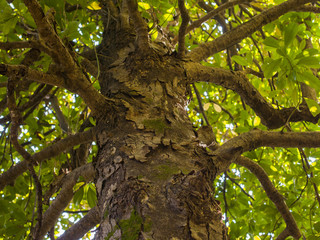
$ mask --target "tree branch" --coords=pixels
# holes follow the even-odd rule
[[[316,124],[319,119],[320,115],[314,117],[310,112],[306,105],[301,104],[298,111],[295,107],[279,109],[274,109],[272,106],[249,81],[243,72],[239,71],[231,71],[219,68],[214,68],[202,65],[202,64],[190,62],[185,62],[185,67],[187,78],[190,83],[197,82],[211,82],[232,90],[239,94],[244,99],[245,103],[249,105],[261,119],[261,122],[269,128],[274,129],[278,128],[284,125],[288,122],[308,121]]]
[[[88,164],[74,170],[66,176],[61,189],[58,195],[46,211],[43,216],[43,220],[42,225],[40,229],[39,239],[42,240],[49,230],[53,227],[65,208],[66,208],[73,197],[73,188],[77,181],[79,176],[83,176],[87,180],[92,180],[95,173],[94,168],[92,164]]]
[[[305,147],[312,148],[316,148],[320,147],[320,132],[277,132],[265,131],[254,129],[231,139],[222,145],[215,151],[213,153],[213,160],[215,164],[217,170],[217,174],[221,173],[228,169],[229,165],[237,159],[242,153],[253,150],[260,147],[272,147],[295,148],[300,148]]]
[[[73,55],[63,43],[57,34],[53,25],[55,24],[54,14],[54,10],[50,9],[45,16],[38,1],[34,0],[24,0],[24,2],[32,16],[37,26],[40,36],[40,41],[50,49],[53,51],[52,56],[57,65],[59,74],[63,75],[64,82],[62,81],[48,83],[44,80],[41,81],[52,85],[60,86],[80,95],[95,115],[101,115],[101,109],[106,108],[106,98],[95,89],[89,81],[87,81],[86,77]],[[4,66],[0,65],[0,72]],[[140,15],[141,21],[143,21],[141,17]]]
[[[61,68],[64,72],[71,71],[76,67],[76,63],[68,50],[64,45],[62,41],[57,34],[52,23],[54,20],[54,13],[49,10],[46,16],[37,0],[24,0],[24,2],[32,16],[37,26],[38,32],[39,30],[40,40],[53,51],[51,55],[56,62]]]
[[[34,181],[36,189],[37,203],[37,208],[38,224],[39,222],[38,228],[35,229],[34,235],[34,239],[37,239],[39,234],[39,230],[41,226],[42,222],[42,187],[38,177],[35,172],[32,163],[33,160],[30,154],[19,144],[18,139],[18,134],[20,119],[20,113],[17,108],[14,95],[14,80],[10,78],[7,85],[7,98],[8,102],[7,102],[12,122],[10,133],[10,139],[14,147],[19,154],[24,158],[27,163],[27,167]]]
[[[108,101],[112,101],[114,100],[108,99],[98,92],[86,78],[82,72],[75,72],[68,76],[61,71],[57,71],[57,74],[50,74],[35,70],[27,67],[23,65],[16,65],[0,64],[0,74],[10,77],[23,78],[38,82],[56,86],[68,89],[72,92],[79,94],[90,108],[95,116],[102,114],[101,109],[106,109],[108,105]]]
[[[8,50],[13,49],[33,48],[40,50],[46,53],[50,56],[54,58],[55,56],[53,51],[46,46],[41,43],[41,41],[35,40],[28,40],[30,41],[25,41],[7,42],[0,42],[0,49]]]
[[[141,16],[138,10],[138,5],[136,0],[126,0],[127,2],[128,9],[130,18],[133,20],[135,31],[136,29],[137,37],[137,44],[139,49],[141,50],[145,50],[149,48],[148,35],[148,29],[146,23]]]
[[[320,9],[319,7],[311,6],[302,6],[297,8],[296,7],[295,11],[300,12],[307,12],[320,13]]]
[[[87,59],[88,58],[83,57],[80,62],[81,66],[85,69],[85,71],[92,75],[93,77],[97,78],[99,74],[99,71],[97,66],[92,63],[92,62]]]
[[[275,20],[284,14],[295,9],[300,6],[307,3],[312,2],[312,0],[289,0],[262,12],[259,15],[255,16],[248,21],[231,30],[214,40],[210,42],[205,43],[193,49],[188,55],[193,61],[198,62],[205,59],[214,54],[230,47],[235,44],[240,42],[243,39],[249,36],[263,26]]]
[[[97,128],[92,128],[90,130],[72,135],[69,136],[44,149],[37,153],[31,156],[33,161],[31,164],[36,165],[45,160],[56,156],[60,154],[64,151],[74,146],[85,143],[90,142],[95,140]],[[21,161],[0,175],[0,190],[2,190],[6,185],[10,184],[20,175],[27,170],[27,166],[28,162],[26,161]]]
[[[23,78],[37,82],[65,88],[67,87],[63,78],[58,76],[54,74],[50,74],[35,70],[27,67],[28,66],[22,65],[18,65],[0,64],[0,74],[3,75],[10,77]]]
[[[189,16],[188,11],[185,6],[184,0],[178,0],[178,5],[180,12],[182,20],[182,22],[179,29],[178,39],[179,44],[178,45],[178,57],[180,58],[184,58],[185,54],[185,37],[186,31],[189,21],[190,17]]]
[[[100,220],[100,215],[98,207],[93,207],[87,214],[71,227],[62,234],[57,240],[74,240],[79,239],[84,236],[87,232],[98,224]]]
[[[269,198],[275,205],[283,218],[285,222],[287,227],[284,231],[290,233],[288,234],[297,239],[299,239],[301,235],[300,231],[293,216],[284,200],[284,197],[279,193],[270,180],[267,174],[261,166],[257,163],[246,157],[240,156],[235,161],[235,163],[244,167],[248,169],[257,177],[266,193]]]

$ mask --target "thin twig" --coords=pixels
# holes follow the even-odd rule
[[[308,178],[309,178],[308,176],[308,172],[307,172],[310,168],[310,163],[309,165],[308,159],[303,149],[301,148],[299,148],[300,156],[301,154],[302,161],[304,161],[307,169],[305,169],[305,170],[307,177]],[[318,187],[314,181],[312,183],[315,193],[315,197],[317,200],[320,207],[320,198],[319,194]],[[312,171],[311,170],[310,175],[311,180],[314,179],[314,175]]]
[[[212,18],[213,18],[220,13],[225,10],[232,7],[237,4],[242,3],[243,3],[243,0],[233,0],[235,1],[230,1],[225,3],[221,5],[215,9],[211,10],[208,14],[197,20],[193,22],[186,28],[185,33],[186,34],[193,30],[194,29],[200,27],[202,23],[203,23]],[[174,45],[176,43],[178,39],[176,37],[173,41]],[[179,34],[179,39],[180,37],[180,32]],[[249,0],[248,2],[250,2]]]
[[[226,183],[227,177],[226,172],[224,172],[224,176],[223,187],[223,196],[225,208],[225,222],[226,226],[228,222],[227,212],[228,214],[228,205],[226,195]]]
[[[211,126],[205,113],[202,102],[200,94],[194,83],[192,85],[194,89],[198,102],[199,106],[199,109],[203,116],[207,125],[210,126]]]
[[[242,192],[247,196],[251,198],[253,201],[255,200],[254,197],[253,197],[242,188],[241,185],[236,182],[235,179],[231,178],[227,173],[228,172],[223,173],[230,179],[232,183],[233,183],[238,187],[239,187]]]
[[[185,37],[186,31],[189,21],[190,17],[189,16],[188,11],[185,6],[184,0],[178,0],[178,5],[180,12],[182,20],[182,22],[179,29],[179,33],[178,37],[179,41],[178,50],[178,56],[179,58],[183,58],[185,55]]]

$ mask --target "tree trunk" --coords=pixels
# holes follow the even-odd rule
[[[113,55],[119,57],[100,76],[101,93],[115,101],[112,111],[106,113],[106,117],[98,119],[97,123],[102,129],[98,137],[99,152],[95,160],[98,207],[102,216],[100,226],[94,239],[227,239],[226,228],[222,222],[222,216],[218,201],[214,200],[214,190],[212,184],[216,174],[215,167],[207,151],[199,145],[199,141],[188,117],[186,109],[187,105],[188,86],[182,65],[176,58],[152,49],[146,54],[136,52],[134,46],[130,44]]]

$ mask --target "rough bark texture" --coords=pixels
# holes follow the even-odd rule
[[[133,44],[129,44],[117,52],[118,57],[101,75],[100,83],[102,93],[109,98],[115,99],[112,116],[108,111],[105,118],[99,120],[97,124],[106,126],[98,136],[99,153],[96,159],[95,166],[97,173],[96,182],[101,223],[95,239],[227,239],[226,228],[221,220],[221,211],[218,203],[214,198],[214,190],[211,185],[216,174],[210,157],[205,150],[201,147],[186,112],[188,87],[182,63],[176,58],[152,49],[146,55],[135,54]]]

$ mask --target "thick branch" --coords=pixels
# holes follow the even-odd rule
[[[81,63],[80,63],[81,65],[85,70],[87,72],[93,76],[93,77],[98,78],[99,74],[99,70],[97,66],[90,62],[87,58],[83,57],[83,59],[81,59]]]
[[[143,50],[148,49],[149,45],[148,40],[148,30],[146,22],[143,19],[140,14],[138,10],[138,7],[137,0],[127,0],[127,4],[130,17],[133,21],[135,30],[136,30],[137,36],[137,44],[139,49]]]
[[[106,107],[105,97],[98,92],[86,78],[78,64],[75,60],[73,56],[65,46],[57,34],[54,28],[55,23],[54,14],[54,10],[50,9],[45,16],[38,1],[34,0],[25,0],[24,2],[36,23],[40,35],[40,39],[49,49],[53,51],[53,55],[51,55],[59,68],[58,71],[63,77],[65,82],[53,83],[48,83],[43,80],[41,81],[46,83],[64,87],[71,91],[80,95],[91,109],[95,115],[101,114],[101,109]],[[139,20],[143,21],[141,15]],[[0,66],[0,68],[4,66]]]
[[[219,174],[227,170],[230,164],[236,160],[242,153],[253,150],[260,147],[272,147],[295,148],[305,147],[312,148],[316,148],[320,147],[320,132],[279,132],[263,131],[256,129],[240,135],[231,139],[224,144],[220,146],[217,150],[213,152],[213,160],[217,168],[218,175]]]
[[[310,6],[303,6],[296,8],[295,11],[300,12],[307,12],[320,13],[320,7]]]
[[[95,128],[90,129],[90,130],[72,135],[71,135],[44,149],[39,152],[32,155],[33,164],[36,165],[45,160],[56,156],[60,154],[64,151],[73,147],[77,145],[89,142],[94,141],[97,129]],[[5,186],[14,182],[17,177],[27,170],[27,166],[28,162],[26,161],[22,161],[17,164],[5,172],[0,175],[0,190],[2,190]]]
[[[44,52],[53,57],[54,57],[54,52],[44,45],[42,45],[40,41],[36,40],[28,40],[30,41],[25,41],[7,42],[0,42],[0,49],[8,50],[13,49],[17,49],[32,48],[40,50]]]
[[[236,72],[218,68],[207,67],[197,63],[187,62],[184,64],[189,83],[198,82],[210,82],[224,87],[233,90],[243,98],[246,104],[250,106],[261,119],[261,122],[269,128],[274,129],[278,128],[284,125],[288,122],[308,121],[316,124],[320,116],[320,115],[313,116],[305,105],[300,105],[299,111],[295,108],[274,109],[271,105],[248,80],[244,73],[240,72],[241,71]]]
[[[34,41],[30,40],[32,41],[26,41],[8,42],[0,42],[0,49],[8,50],[12,49],[27,48],[37,48],[39,46],[39,42],[38,41]]]
[[[108,99],[110,102],[111,100],[106,98],[96,90],[88,80],[87,80],[82,72],[74,72],[68,76],[60,72],[56,72],[62,75],[44,73],[27,67],[23,65],[16,65],[0,64],[0,74],[10,77],[23,78],[34,81],[47,84],[56,86],[68,89],[72,92],[79,94],[90,108],[95,116],[102,114],[101,109],[106,109]]]
[[[53,227],[65,208],[66,208],[73,197],[73,188],[77,181],[80,176],[84,176],[84,178],[88,180],[92,180],[95,172],[92,164],[88,164],[74,170],[66,176],[64,182],[63,180],[63,185],[58,195],[44,214],[43,219],[42,225],[40,229],[39,239],[43,239],[49,230]]]
[[[3,75],[10,77],[21,78],[26,78],[26,79],[55,86],[60,86],[58,87],[66,88],[65,82],[63,78],[53,74],[49,74],[26,67],[28,66],[20,65],[16,65],[0,64],[0,74]]]
[[[186,31],[189,21],[190,17],[189,16],[188,11],[185,6],[184,0],[178,0],[178,6],[181,14],[182,22],[179,29],[179,33],[178,37],[179,41],[178,50],[178,56],[179,58],[183,58],[185,55],[185,37]]]
[[[301,234],[295,220],[286,203],[283,196],[279,193],[270,180],[267,174],[261,166],[257,163],[248,158],[241,156],[235,160],[235,163],[244,167],[248,169],[257,177],[265,191],[267,195],[270,199],[275,205],[283,218],[287,226],[286,231],[288,231],[290,235],[297,239],[301,236]]]
[[[87,232],[98,224],[100,220],[100,216],[98,207],[93,207],[87,214],[71,227],[62,234],[57,240],[74,240],[79,239],[84,236]]]
[[[264,11],[243,24],[231,30],[214,40],[210,42],[205,43],[196,48],[191,51],[188,55],[192,60],[200,62],[200,61],[205,59],[214,54],[230,47],[235,44],[240,42],[243,39],[249,36],[263,26],[275,20],[284,14],[295,9],[300,6],[307,3],[312,2],[311,0],[289,0],[280,4],[269,9]]]
[[[74,60],[67,48],[64,45],[62,41],[56,33],[53,25],[54,17],[54,13],[49,10],[46,16],[37,0],[24,0],[24,2],[32,16],[37,26],[39,33],[41,42],[42,41],[52,50],[53,58],[56,62],[58,64],[62,67],[64,71],[71,71],[76,65]]]

